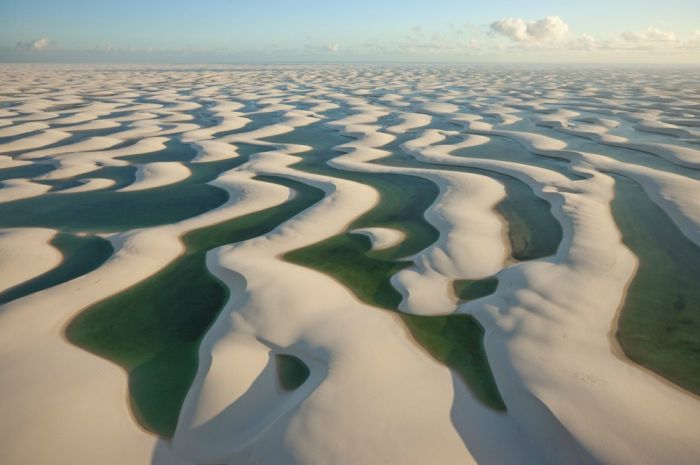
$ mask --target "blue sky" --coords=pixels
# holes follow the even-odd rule
[[[429,1],[361,0],[342,2],[311,0],[269,0],[247,1],[223,0],[180,1],[150,0],[90,1],[68,0],[0,0],[0,61],[146,61],[161,62],[300,61],[449,61],[453,62],[514,61],[555,61],[700,62],[700,5],[697,0],[633,1],[629,0],[547,1],[481,1],[433,0]]]

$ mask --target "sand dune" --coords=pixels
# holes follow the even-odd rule
[[[10,179],[2,182],[0,186],[0,203],[7,202],[11,202],[17,200],[40,195],[46,192],[50,189],[50,186],[34,182],[27,179]]]
[[[108,188],[114,185],[115,181],[111,179],[97,178],[87,178],[81,180],[81,184],[77,186],[64,189],[56,191],[61,194],[87,192],[96,190],[100,190]]]
[[[41,147],[58,142],[71,136],[70,133],[58,130],[49,129],[39,134],[29,136],[10,142],[4,143],[0,143],[0,153],[23,151]]]
[[[137,191],[146,189],[150,189],[178,182],[190,176],[191,172],[186,166],[178,162],[154,162],[156,163],[141,164],[137,165],[137,169],[135,182],[119,190],[122,192]]]
[[[61,254],[48,243],[55,235],[55,231],[44,229],[8,229],[0,231],[0,267],[4,270],[12,270],[12,273],[1,273],[0,278],[0,292],[26,281],[55,267],[61,260]]]
[[[640,261],[624,243],[611,207],[619,175],[640,185],[646,195],[626,205],[652,201],[689,240],[700,246],[700,190],[697,93],[680,84],[694,77],[651,70],[561,70],[368,66],[164,67],[83,68],[4,65],[0,136],[0,227],[20,208],[36,212],[36,223],[0,230],[0,292],[60,267],[63,255],[51,242],[59,231],[77,239],[97,232],[115,247],[112,256],[94,270],[0,306],[0,418],[0,462],[7,465],[84,464],[393,464],[695,464],[700,454],[700,397],[626,358],[613,333]],[[181,408],[173,439],[160,438],[142,428],[129,407],[128,379],[120,368],[67,342],[64,328],[85,309],[154,275],[185,252],[181,237],[188,232],[268,209],[304,195],[274,181],[283,178],[320,190],[318,202],[255,237],[207,251],[206,266],[229,290],[229,299],[199,344],[197,373]],[[395,176],[405,196],[416,179],[434,188],[434,199],[412,209],[432,230],[434,241],[405,257],[390,278],[401,313],[426,316],[471,315],[483,326],[486,357],[506,411],[490,409],[464,380],[417,343],[398,314],[367,304],[358,292],[325,273],[285,261],[285,254],[349,233],[361,235],[366,256],[380,258],[414,240],[398,198],[384,198],[369,180]],[[551,254],[516,260],[511,231],[539,231],[525,212],[502,213],[513,181],[561,226],[561,242],[550,245]],[[163,212],[138,209],[145,200],[172,190],[184,206],[204,204],[226,191],[216,208],[174,221],[148,222]],[[74,198],[106,223],[84,230],[55,220],[55,211]],[[453,283],[495,277],[499,283],[492,294],[456,301]],[[280,357],[292,357],[309,371],[297,386],[286,387]],[[361,228],[351,224],[369,212],[387,219]],[[109,216],[125,214],[131,215],[129,227],[109,228]],[[110,206],[97,215],[84,200],[94,195]],[[322,258],[344,272],[342,251]],[[694,302],[688,303],[688,325],[694,324]]]

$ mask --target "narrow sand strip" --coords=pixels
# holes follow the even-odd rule
[[[191,175],[191,171],[186,166],[179,162],[153,162],[155,163],[142,164],[138,165],[134,183],[119,190],[121,192],[131,192],[154,188],[176,183],[185,179]]]
[[[0,230],[0,269],[13,271],[0,273],[0,292],[22,283],[52,269],[60,263],[62,258],[60,252],[49,244],[56,232],[50,229],[26,228]]]

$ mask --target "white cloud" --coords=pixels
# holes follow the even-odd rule
[[[505,18],[495,22],[490,25],[490,29],[495,33],[502,35],[516,42],[532,42],[537,43],[562,41],[568,37],[570,32],[569,26],[558,16],[549,16],[536,21],[527,21],[521,18]]]
[[[337,43],[333,42],[324,45],[314,44],[310,43],[304,44],[304,49],[311,52],[318,53],[335,53],[339,51],[339,47]]]
[[[587,34],[583,34],[570,40],[567,44],[567,48],[573,50],[590,51],[595,50],[601,47],[601,44],[599,40],[592,36]]]
[[[688,40],[681,40],[675,33],[654,27],[649,27],[643,30],[634,32],[622,32],[612,38],[600,38],[585,34],[576,35],[571,32],[569,26],[560,18],[556,16],[550,16],[537,21],[529,21],[519,18],[505,18],[490,24],[490,30],[492,34],[500,35],[509,38],[513,43],[507,47],[510,51],[544,51],[567,50],[585,52],[625,52],[648,51],[669,53],[700,50],[700,31],[696,31]]]
[[[649,27],[641,31],[633,32],[624,32],[609,40],[599,40],[591,38],[589,47],[571,47],[573,48],[591,50],[633,52],[637,51],[670,53],[679,52],[697,51],[700,50],[700,31],[697,31],[686,40],[681,39],[672,32],[659,29],[655,27]],[[572,42],[580,42],[584,35],[578,38]]]
[[[621,38],[627,42],[649,44],[665,44],[678,42],[678,40],[673,32],[666,32],[654,27],[650,27],[640,32],[625,32],[621,34]]]
[[[695,30],[697,31],[694,31],[686,45],[688,48],[700,50],[700,30]]]
[[[41,38],[28,42],[19,42],[15,45],[18,49],[27,50],[44,50],[49,46],[51,41],[45,37]]]
[[[624,49],[635,50],[656,50],[661,49],[670,50],[684,47],[683,42],[672,32],[661,30],[655,27],[648,27],[647,29],[637,32],[624,32],[614,39],[604,44],[604,48],[626,50]]]

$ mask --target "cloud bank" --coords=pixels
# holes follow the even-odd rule
[[[570,35],[570,28],[559,16],[549,16],[536,21],[527,21],[521,18],[504,18],[491,24],[490,28],[494,33],[502,35],[517,42],[551,42],[564,40]]]
[[[387,37],[367,37],[355,42],[344,42],[341,47],[329,37],[314,37],[310,35],[290,41],[282,46],[272,43],[246,49],[229,48],[225,45],[214,49],[185,48],[181,49],[125,48],[109,45],[97,46],[91,49],[63,49],[45,37],[26,42],[17,42],[15,47],[0,47],[0,61],[25,61],[53,59],[57,61],[105,61],[224,62],[234,60],[249,62],[276,60],[302,61],[307,60],[333,61],[337,60],[444,61],[456,62],[473,60],[490,61],[649,62],[679,62],[696,63],[700,61],[700,30],[685,36],[652,26],[636,31],[622,31],[612,36],[596,36],[576,31],[560,17],[553,15],[538,19],[507,17],[487,24],[451,23],[437,30],[418,24],[406,29],[403,36]]]
[[[616,51],[620,52],[651,51],[674,53],[700,51],[700,31],[696,31],[689,40],[681,40],[674,32],[662,30],[656,27],[649,27],[640,31],[630,31],[622,32],[612,38],[598,38],[585,33],[577,35],[573,33],[569,25],[557,16],[549,16],[532,22],[521,18],[504,18],[490,24],[489,29],[490,34],[495,38],[502,37],[507,39],[510,43],[509,50],[535,51],[542,50],[597,51],[604,52]]]

